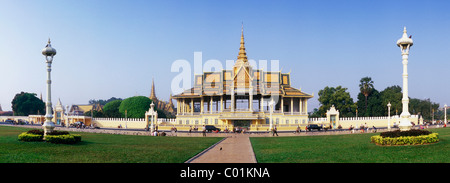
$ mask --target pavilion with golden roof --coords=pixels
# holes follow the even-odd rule
[[[291,82],[290,73],[283,73],[280,71],[265,71],[262,69],[253,69],[248,61],[245,49],[244,40],[244,35],[242,30],[239,54],[232,70],[224,70],[217,72],[204,72],[202,74],[194,76],[194,87],[173,96],[177,103],[177,108],[176,123],[180,125],[185,125],[201,127],[203,125],[213,125],[222,129],[231,129],[235,127],[241,127],[251,131],[264,131],[269,130],[270,118],[279,130],[290,130],[300,126],[305,127],[308,123],[307,104],[307,100],[313,97],[313,96],[291,86]],[[272,114],[269,105],[274,107]]]

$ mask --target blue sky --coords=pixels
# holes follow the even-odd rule
[[[59,97],[64,105],[88,103],[89,99],[108,99],[112,97],[126,98],[137,95],[150,96],[151,78],[155,78],[156,94],[160,99],[167,100],[171,91],[170,83],[177,74],[170,71],[172,63],[179,58],[193,63],[195,52],[202,52],[203,61],[214,59],[221,61],[225,66],[225,60],[235,60],[238,55],[242,21],[243,22],[247,55],[250,60],[279,60],[284,73],[291,71],[291,81],[293,86],[316,96],[308,102],[308,111],[319,106],[317,92],[327,86],[345,86],[356,102],[359,80],[366,76],[372,77],[375,88],[380,91],[391,85],[402,85],[402,63],[400,50],[395,44],[402,34],[403,26],[407,27],[408,33],[413,35],[414,45],[411,49],[408,66],[409,78],[409,97],[422,99],[428,98],[443,105],[450,102],[448,78],[450,45],[450,22],[449,1],[371,1],[367,0],[349,1],[217,1],[187,0],[183,1],[91,0],[0,0],[0,104],[4,110],[10,110],[14,95],[22,91],[46,95],[46,65],[41,52],[50,36],[54,48],[58,51],[52,66],[52,99],[54,103]]]

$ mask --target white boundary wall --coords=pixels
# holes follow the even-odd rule
[[[379,127],[387,127],[388,125],[388,121],[389,117],[385,116],[381,116],[383,117],[343,117],[336,121],[336,126],[337,126],[341,125],[343,129],[347,129],[351,126],[358,128],[362,125],[368,124],[367,125],[367,127],[371,128],[372,126]],[[309,118],[309,123],[316,124],[330,125],[330,119],[326,118]],[[392,128],[395,124],[398,125],[399,123],[400,117],[397,115],[393,116],[391,116],[391,119],[390,124]],[[421,124],[417,115],[411,115],[410,120],[417,125]]]
[[[118,126],[122,126],[122,128],[132,128],[141,129],[145,128],[147,124],[145,120],[145,118],[127,118],[129,119],[121,118],[95,118],[94,117],[93,122],[96,126],[103,128],[118,128]],[[164,123],[176,124],[175,123],[176,119],[157,118],[157,124]]]

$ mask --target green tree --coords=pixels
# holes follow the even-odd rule
[[[152,104],[152,100],[147,97],[143,96],[134,96],[136,97],[131,97],[126,99],[122,101],[119,107],[119,111],[121,115],[125,117],[125,110],[127,113],[127,118],[143,118],[145,117],[145,113],[150,107],[151,102]]]
[[[317,112],[319,117],[320,116],[324,116],[326,115],[326,111],[329,110],[332,105],[334,105],[337,110],[339,110],[341,116],[344,117],[349,117],[354,116],[354,112],[356,109],[356,105],[351,97],[349,92],[347,92],[347,88],[344,88],[340,86],[335,87],[337,88],[327,86],[322,90],[319,91],[318,96],[319,94],[319,99],[318,99],[321,105]],[[316,116],[318,115],[316,114],[312,114]]]
[[[431,121],[432,119],[433,113],[434,111],[434,117],[435,121],[437,119],[436,112],[437,112],[439,107],[439,103],[435,103],[433,102],[429,99],[424,100],[413,98],[411,98],[409,104],[409,112],[412,114],[418,114],[423,116],[424,120]],[[401,113],[402,109],[399,109],[399,116]]]
[[[357,103],[358,109],[364,109],[363,111],[358,110],[358,116],[366,116],[364,117],[373,116],[383,116],[383,113],[384,109],[382,105],[382,101],[381,99],[380,94],[377,89],[372,89],[368,96],[367,101],[365,95],[361,93],[358,94],[358,101]]]
[[[39,114],[37,113],[44,114],[45,112],[45,103],[35,96],[38,96],[34,93],[27,93],[22,91],[21,93],[16,94],[11,103],[12,103],[12,108],[15,116],[26,116],[34,114]]]
[[[374,83],[371,78],[372,77],[365,77],[360,80],[359,88],[360,86],[360,91],[365,97],[365,104],[364,111],[366,111],[367,107],[368,97],[372,92],[372,91],[374,88],[373,83]]]
[[[384,109],[383,112],[382,116],[387,116],[388,114],[388,109],[387,104],[390,103],[391,103],[390,113],[391,115],[395,115],[396,110],[401,110],[402,108],[402,90],[400,86],[396,85],[388,87],[381,92],[380,93],[381,104]]]
[[[122,102],[122,100],[114,100],[109,102],[104,105],[103,110],[105,117],[112,118],[120,118],[122,116],[120,112],[119,113],[119,108]]]
[[[110,99],[106,100],[101,99],[97,100],[93,99],[89,100],[89,104],[96,104],[105,105],[110,102],[113,101],[118,100],[122,100],[121,98],[111,97]]]

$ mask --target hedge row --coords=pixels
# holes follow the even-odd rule
[[[73,144],[81,141],[81,135],[48,135],[45,137],[47,142],[59,144]]]
[[[43,139],[43,135],[28,133],[26,132],[21,133],[19,136],[18,135],[18,139],[21,141],[29,142],[38,141],[42,141]]]
[[[439,142],[438,133],[434,133],[427,135],[416,136],[412,136],[392,137],[383,137],[379,135],[373,136],[371,138],[371,142],[372,142],[378,145],[413,145],[426,144]]]
[[[380,133],[380,136],[385,137],[393,137],[410,136],[417,136],[428,135],[432,133],[432,132],[426,130],[412,129],[411,130],[405,131],[395,130],[397,131],[391,131]]]
[[[53,131],[55,132],[45,136],[45,141],[52,143],[61,144],[73,144],[81,141],[81,135],[71,134],[70,134],[66,131]],[[37,130],[29,130],[31,131],[21,133],[18,137],[18,140],[28,142],[39,141],[43,141],[43,131]]]

